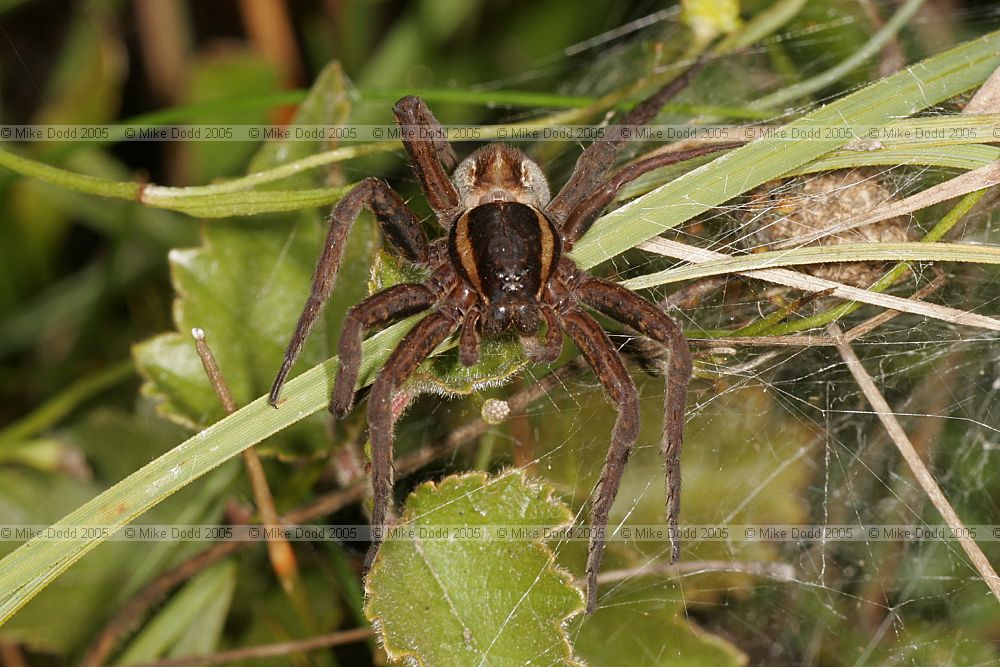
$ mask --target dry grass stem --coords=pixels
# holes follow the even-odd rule
[[[775,268],[750,271],[742,274],[746,277],[762,280],[810,292],[832,290],[832,295],[846,300],[860,302],[902,312],[920,315],[954,324],[996,331],[1000,331],[1000,320],[936,304],[894,296],[853,287],[786,269]],[[696,264],[714,260],[726,259],[728,255],[662,238],[656,237],[637,246],[641,249],[662,255],[684,260]]]
[[[835,323],[829,326],[830,335],[837,341],[837,348],[863,393],[924,491],[955,535],[972,563],[996,598],[1000,603],[1000,578],[974,539],[968,535],[963,523],[937,484],[934,478],[922,460],[887,402],[849,344],[842,341],[842,331]]]

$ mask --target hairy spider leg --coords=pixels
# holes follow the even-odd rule
[[[594,309],[634,329],[663,346],[669,355],[666,374],[667,386],[664,398],[664,409],[661,451],[666,471],[666,514],[671,531],[672,561],[678,560],[680,546],[677,528],[680,505],[680,457],[685,419],[686,396],[692,373],[692,360],[687,341],[680,326],[659,307],[618,284],[586,276],[577,287],[578,298]]]
[[[391,354],[374,381],[368,400],[368,423],[372,454],[373,509],[372,514],[373,540],[364,562],[366,571],[371,566],[382,540],[381,532],[384,528],[392,500],[393,478],[393,427],[394,423],[392,403],[395,392],[437,346],[451,335],[461,323],[461,312],[458,307],[443,305],[423,319],[408,333]]]
[[[591,531],[586,568],[587,584],[586,588],[587,614],[596,610],[597,592],[597,578],[603,558],[605,545],[605,532],[611,507],[617,495],[624,469],[631,454],[638,435],[640,423],[639,398],[635,385],[622,360],[605,332],[593,318],[578,308],[572,307],[566,312],[560,313],[562,326],[577,345],[600,381],[608,397],[616,407],[618,415],[613,431],[611,443],[598,481],[591,496]]]
[[[423,101],[417,96],[406,96],[399,100],[393,108],[397,125],[404,129],[402,142],[412,161],[412,166],[428,202],[442,227],[448,230],[459,211],[460,197],[448,173],[456,164],[455,152],[444,137],[444,132],[436,118]]]
[[[478,322],[481,314],[479,308],[475,306],[468,310],[463,323],[459,343],[459,358],[461,363],[465,366],[469,367],[474,365],[479,361],[480,355],[480,334],[478,330]]]
[[[563,333],[558,321],[556,314],[552,307],[547,304],[542,304],[539,309],[543,320],[546,324],[546,331],[544,337],[540,340],[533,337],[521,337],[522,346],[527,356],[533,363],[548,364],[555,362],[562,353],[563,341]]]
[[[397,193],[382,180],[371,177],[364,180],[347,193],[332,210],[329,220],[329,228],[322,253],[316,267],[309,296],[285,353],[282,365],[271,388],[268,401],[271,406],[276,407],[281,389],[305,342],[334,287],[341,262],[347,237],[362,208],[368,208],[378,222],[386,239],[393,245],[407,262],[425,264],[429,258],[429,245],[422,227]]]
[[[364,334],[375,327],[381,327],[428,309],[438,301],[441,295],[440,291],[436,291],[428,284],[405,283],[393,286],[372,295],[350,309],[345,316],[338,347],[339,367],[330,404],[330,412],[339,417],[345,416],[352,407],[359,368],[362,356],[362,342]]]
[[[593,142],[580,154],[570,178],[545,210],[560,228],[569,214],[599,186],[625,141],[614,129],[621,126],[644,125],[651,121],[663,106],[688,86],[691,81],[707,65],[709,56],[700,58],[677,77],[662,87],[655,93],[618,118],[603,138]]]

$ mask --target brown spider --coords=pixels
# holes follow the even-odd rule
[[[368,398],[368,422],[372,451],[373,525],[378,530],[386,523],[393,488],[393,394],[437,346],[460,328],[459,351],[461,363],[473,366],[478,360],[480,335],[495,336],[514,328],[532,362],[547,363],[559,357],[564,330],[580,349],[618,410],[610,448],[592,499],[592,531],[586,568],[588,613],[596,608],[596,581],[604,551],[604,530],[640,425],[638,392],[619,354],[600,325],[583,307],[589,307],[629,326],[664,346],[669,354],[662,449],[667,471],[667,512],[670,526],[675,529],[679,508],[679,463],[687,390],[692,368],[688,346],[679,326],[658,307],[617,284],[587,275],[565,256],[624,185],[649,170],[734,146],[730,144],[657,155],[627,166],[604,178],[624,140],[611,131],[583,151],[568,182],[553,199],[541,168],[518,149],[497,142],[478,149],[459,164],[435,117],[420,98],[408,95],[394,105],[397,125],[422,132],[402,140],[423,192],[447,236],[429,243],[419,222],[397,194],[382,180],[367,177],[333,208],[326,242],[314,275],[312,289],[270,393],[269,403],[276,407],[280,389],[333,288],[348,233],[362,207],[370,208],[387,239],[404,261],[431,269],[428,281],[399,284],[372,295],[347,312],[338,346],[340,364],[330,405],[331,412],[341,418],[352,408],[364,333],[423,311],[431,311],[401,341],[376,377]],[[618,125],[644,125],[702,69],[702,60],[619,119]],[[377,530],[364,564],[369,567],[381,541]],[[676,561],[679,547],[674,539],[672,555]]]

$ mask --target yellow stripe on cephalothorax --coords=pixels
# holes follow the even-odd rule
[[[536,209],[535,211],[540,233],[540,285],[538,293],[535,297],[540,298],[551,275],[554,252],[555,241],[553,232],[550,224],[543,214]]]
[[[469,211],[461,215],[456,224],[455,235],[455,247],[464,272],[475,288],[477,292],[485,298],[483,294],[483,286],[479,272],[475,254],[469,235]]]

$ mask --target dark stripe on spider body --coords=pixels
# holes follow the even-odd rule
[[[559,262],[560,244],[558,235],[552,224],[541,211],[522,203],[499,201],[481,205],[463,213],[452,227],[449,239],[449,251],[452,261],[462,276],[477,292],[486,304],[537,302]]]

